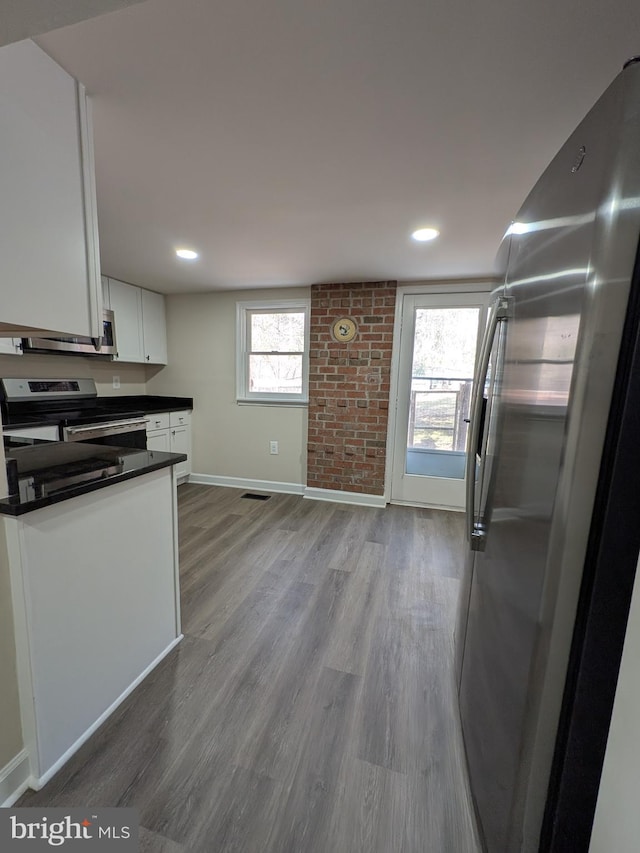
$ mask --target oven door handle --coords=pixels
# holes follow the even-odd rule
[[[66,427],[64,431],[66,436],[80,436],[87,433],[95,433],[99,432],[105,435],[115,434],[137,430],[146,429],[146,419],[141,418],[133,420],[92,424],[84,426],[72,427]]]

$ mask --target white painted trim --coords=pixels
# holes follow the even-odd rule
[[[432,509],[453,512],[465,512],[465,508],[458,505],[451,506],[442,504],[436,504],[413,501],[394,500],[389,501],[391,504],[396,505],[420,508],[428,509]]]
[[[178,503],[177,488],[179,480],[176,473],[176,465],[171,466],[172,490],[172,507],[173,541],[174,585],[175,628],[175,633],[176,637],[182,637],[181,614],[180,576],[179,567],[179,542],[178,519]],[[188,475],[181,479],[188,480]]]
[[[291,404],[308,405],[309,354],[310,342],[311,298],[288,299],[236,301],[236,400],[238,404]],[[250,393],[248,389],[249,383],[249,358],[248,345],[249,341],[248,328],[250,312],[272,310],[275,314],[279,311],[303,311],[305,316],[304,349],[302,353],[302,393],[298,395],[292,394],[266,394]]]
[[[489,293],[498,283],[494,278],[479,278],[471,280],[454,280],[398,282],[396,292],[395,314],[390,371],[390,386],[387,433],[384,495],[387,503],[391,502],[392,479],[395,447],[398,398],[400,375],[400,351],[404,301],[406,295],[429,295],[459,293]]]
[[[456,293],[491,292],[501,283],[493,277],[478,277],[473,279],[459,280],[429,280],[405,282],[398,282],[397,288],[399,293],[406,294],[419,294]]]
[[[243,478],[239,478],[215,475],[192,473],[189,478],[189,482],[202,485],[227,487],[265,492],[301,495],[305,498],[364,506],[385,507],[387,502],[385,495],[373,495],[329,489],[311,488],[301,484]]]
[[[256,480],[245,478],[241,478],[216,475],[192,473],[189,477],[189,482],[202,485],[217,486],[267,492],[301,495],[305,494],[305,485],[301,484],[263,480]]]
[[[8,763],[0,770],[0,807],[5,808],[12,806],[27,789],[29,787],[30,777],[29,757],[27,752],[24,748]]]
[[[385,464],[384,496],[387,503],[391,501],[392,478],[393,472],[393,455],[395,446],[398,396],[398,387],[400,372],[400,347],[402,326],[404,293],[398,285],[396,289],[395,313],[392,343],[392,355],[390,369],[390,391],[388,401],[387,439],[385,451],[386,455]]]
[[[420,296],[427,296],[434,306],[448,307],[454,305],[456,296],[461,296],[460,304],[468,304],[468,295],[478,293],[478,305],[484,305],[483,310],[486,314],[489,296],[497,283],[495,279],[478,278],[474,280],[427,281],[398,284],[396,298],[391,369],[385,474],[385,495],[387,502],[400,505],[417,506],[454,511],[464,511],[460,505],[450,506],[445,504],[435,505],[428,503],[406,501],[392,498],[394,467],[396,459],[398,438],[398,413],[399,399],[402,388],[401,376],[404,366],[401,360],[403,328],[403,321],[405,314],[405,299]],[[482,336],[478,335],[477,354],[482,343]]]
[[[41,777],[30,779],[30,787],[37,791],[43,787],[96,731],[146,677],[184,638],[181,633],[156,657],[124,691],[46,772]]]
[[[90,322],[91,336],[101,337],[103,333],[103,296],[100,265],[99,241],[93,136],[93,122],[92,103],[87,97],[85,87],[76,81],[76,90],[82,166],[84,214],[84,218],[87,252],[87,275],[89,292]]]
[[[304,491],[304,498],[308,499],[371,507],[385,508],[387,502],[384,495],[375,495],[328,489],[306,487]]]

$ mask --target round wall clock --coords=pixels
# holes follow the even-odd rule
[[[334,339],[337,341],[345,343],[352,341],[355,337],[357,333],[357,326],[354,320],[347,317],[336,319],[332,324],[331,329],[331,333]]]

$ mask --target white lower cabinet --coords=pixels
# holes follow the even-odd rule
[[[159,430],[147,431],[147,450],[171,452],[169,430],[167,429]]]
[[[147,449],[152,450],[187,454],[187,460],[174,466],[176,475],[179,482],[185,482],[191,472],[191,411],[179,411],[178,412],[162,413],[148,415],[147,426]]]
[[[190,459],[191,453],[191,426],[186,426],[182,427],[172,427],[170,433],[170,452],[183,453],[187,455],[187,460],[176,465],[176,475],[179,481],[184,481],[189,475],[191,471]]]
[[[147,435],[151,431],[167,431],[167,435],[170,424],[170,415],[167,411],[166,413],[156,413],[147,416]]]
[[[39,789],[54,774],[179,640],[180,630],[175,484],[169,467],[19,516],[5,518],[14,613],[23,733],[30,764],[33,788]]]

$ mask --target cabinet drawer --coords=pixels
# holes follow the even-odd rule
[[[147,432],[159,429],[167,429],[170,425],[170,418],[169,413],[159,413],[155,414],[150,414],[146,416],[147,420]]]
[[[170,418],[170,425],[172,427],[189,425],[191,420],[191,411],[178,411],[176,412],[171,412],[169,416]]]

